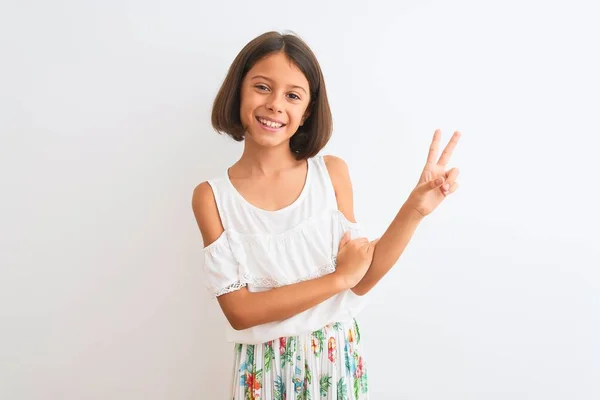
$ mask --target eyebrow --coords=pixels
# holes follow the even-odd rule
[[[254,76],[250,79],[257,79],[259,78],[272,82],[272,79],[262,75],[258,75]],[[301,86],[295,85],[287,85],[290,87],[295,89],[296,88],[301,90],[305,92],[305,94],[308,94],[306,90]]]

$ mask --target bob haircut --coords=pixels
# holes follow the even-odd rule
[[[290,139],[290,149],[298,160],[310,158],[318,154],[330,139],[333,127],[332,118],[322,71],[318,62],[313,52],[303,40],[292,34],[282,34],[272,31],[258,36],[247,44],[236,57],[230,67],[226,77],[214,100],[211,119],[213,128],[218,132],[227,134],[237,141],[243,141],[245,133],[240,119],[241,93],[241,85],[246,74],[262,58],[273,53],[282,52],[301,70],[309,82],[310,100],[307,109],[309,116]]]

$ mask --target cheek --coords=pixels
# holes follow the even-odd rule
[[[254,103],[256,103],[258,97],[260,97],[252,88],[246,87],[242,87],[240,94],[240,98],[241,104],[242,106],[246,105],[250,105]]]
[[[255,96],[250,95],[246,95],[241,97],[240,108],[240,116],[243,121],[248,119],[252,117],[252,112],[256,109],[258,105]]]
[[[293,111],[293,118],[296,124],[300,124],[305,113],[306,107],[299,107]]]

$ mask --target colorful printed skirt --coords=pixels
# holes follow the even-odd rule
[[[307,400],[311,399],[340,400],[361,400],[368,399],[367,373],[360,347],[360,335],[357,323],[355,319],[350,323],[338,323],[332,324],[305,336],[284,337],[258,345],[236,344],[231,399],[238,400]]]

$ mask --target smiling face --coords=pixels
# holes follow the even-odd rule
[[[275,147],[284,144],[289,147],[289,140],[309,116],[307,110],[311,99],[308,80],[297,66],[286,57],[285,53],[279,52],[264,57],[251,68],[243,79],[241,89],[240,118],[246,133],[246,140],[251,140],[260,146],[269,147]]]

